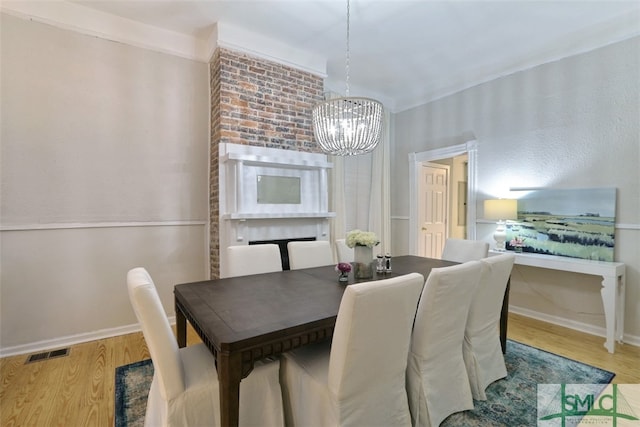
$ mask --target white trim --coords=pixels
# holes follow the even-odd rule
[[[509,312],[553,324],[600,337],[606,338],[606,329],[602,327],[592,325],[582,322],[568,319],[557,316],[547,314],[518,306],[510,305],[509,308]],[[629,334],[624,334],[624,343],[636,346],[640,346],[640,336],[636,336]],[[616,345],[622,345],[619,341]]]
[[[0,349],[0,357],[6,357],[32,353],[75,345],[96,340],[108,338],[134,333],[141,331],[139,324],[130,325],[64,337],[4,348]],[[604,328],[541,313],[528,309],[516,306],[510,305],[509,312],[539,320],[598,336],[605,337],[605,330]],[[640,337],[628,334],[624,334],[624,343],[640,347]],[[175,325],[175,316],[168,316],[170,324]]]
[[[114,337],[133,333],[141,331],[140,324],[129,325],[73,335],[50,339],[27,344],[8,347],[0,348],[0,357],[5,357],[38,352],[66,347],[96,340]],[[175,324],[175,316],[168,317],[170,324]]]
[[[336,217],[336,212],[320,212],[298,213],[244,213],[234,213],[221,215],[220,218],[224,220],[235,220],[258,219],[276,219],[299,218],[322,218],[327,219]]]
[[[0,11],[20,18],[48,24],[60,28],[100,38],[124,43],[129,45],[202,62],[208,62],[206,41],[189,35],[163,29],[100,11],[74,3],[59,1],[52,2],[42,1],[13,1],[0,3]]]
[[[306,152],[228,143],[220,143],[218,147],[219,177],[219,215],[217,219],[219,226],[219,249],[220,277],[227,277],[226,266],[227,246],[246,245],[255,240],[264,240],[314,237],[318,240],[329,240],[330,231],[329,218],[335,218],[337,213],[328,211],[328,188],[327,169],[332,168],[333,164],[328,162],[326,154]],[[258,203],[257,190],[257,177],[260,174],[298,177],[300,182],[300,199],[298,203],[286,203],[280,204]]]
[[[197,220],[191,221],[187,220],[183,221],[177,220],[175,221],[151,221],[129,222],[108,222],[86,223],[50,223],[24,224],[0,226],[0,232],[7,231],[23,231],[46,230],[73,229],[102,228],[140,227],[175,226],[201,226],[209,224],[206,220]]]
[[[640,224],[634,224],[620,223],[616,223],[615,225],[615,229],[617,229],[624,230],[622,229],[631,230],[640,230]]]
[[[463,91],[506,76],[532,69],[542,64],[554,63],[565,58],[575,56],[635,37],[640,35],[637,13],[626,13],[587,28],[572,33],[558,43],[554,43],[553,46],[543,46],[537,51],[530,52],[520,61],[497,64],[484,68],[483,73],[475,74],[484,78],[468,79],[461,79],[437,90],[424,93],[416,92],[413,98],[399,101],[395,103],[393,112],[398,113],[436,101]]]
[[[314,74],[322,78],[327,78],[326,58],[293,47],[232,25],[218,22],[207,37],[203,38],[164,29],[104,12],[78,4],[65,1],[12,1],[0,3],[0,12],[20,18],[43,23],[67,30],[158,52],[206,63],[210,61],[217,47],[222,47],[245,53]]]
[[[233,50],[274,62],[316,75],[322,78],[327,78],[326,63],[326,58],[320,56],[265,37],[261,35],[227,23],[217,22],[208,42],[210,58],[218,47]]]
[[[476,239],[476,230],[477,166],[477,140],[471,140],[465,143],[447,147],[416,153],[409,153],[409,247],[409,253],[413,255],[418,255],[418,249],[417,234],[411,230],[417,230],[418,211],[417,200],[417,193],[418,189],[416,184],[418,181],[419,165],[424,162],[454,157],[467,153],[468,155],[467,222],[467,238],[472,239]]]
[[[242,162],[247,165],[262,166],[273,166],[290,168],[311,169],[328,169],[333,168],[333,163],[326,160],[326,156],[320,160],[316,157],[296,155],[299,151],[285,150],[280,151],[290,151],[290,153],[281,153],[273,154],[272,156],[239,152],[230,152],[220,156],[220,163],[232,161]]]
[[[492,220],[488,220],[480,218],[478,219],[476,219],[476,223],[479,224],[491,224],[495,225],[496,223],[496,221]]]

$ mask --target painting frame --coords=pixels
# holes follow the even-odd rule
[[[511,197],[518,200],[518,219],[507,223],[507,232],[506,249],[511,251],[551,255],[610,262],[614,261],[615,238],[616,200],[616,188],[542,189],[511,189]]]

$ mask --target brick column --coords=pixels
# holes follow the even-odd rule
[[[321,152],[314,139],[311,121],[311,110],[314,105],[322,100],[323,88],[322,78],[313,74],[263,59],[225,49],[218,48],[210,64],[211,114],[210,196],[210,246],[211,278],[219,278],[220,264],[219,226],[219,162],[218,147],[220,143],[233,143],[310,152]]]

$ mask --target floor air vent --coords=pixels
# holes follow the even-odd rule
[[[26,364],[35,362],[43,360],[61,357],[69,355],[69,348],[65,348],[63,349],[55,350],[53,351],[34,354],[30,355],[27,359]]]

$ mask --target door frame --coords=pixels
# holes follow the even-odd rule
[[[476,199],[477,177],[477,140],[470,140],[463,144],[425,151],[417,153],[409,153],[409,171],[410,175],[409,184],[409,253],[412,255],[418,255],[418,241],[417,237],[418,225],[418,206],[417,202],[419,173],[421,163],[459,156],[459,155],[468,154],[467,207],[467,239],[476,240]]]

